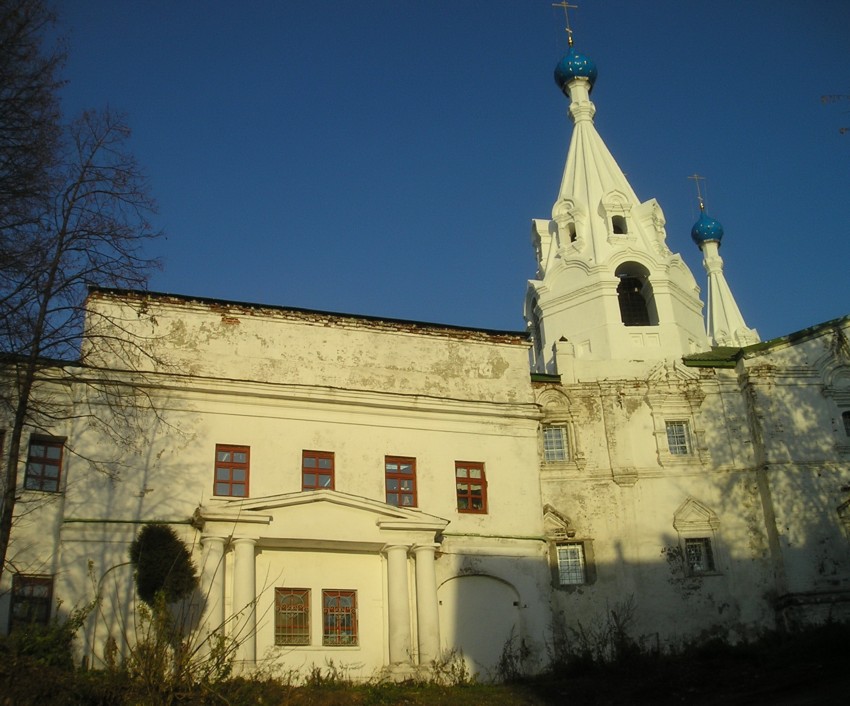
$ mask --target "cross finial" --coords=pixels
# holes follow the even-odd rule
[[[568,10],[571,9],[578,9],[578,6],[569,4],[566,0],[562,0],[561,2],[552,4],[553,7],[561,7],[564,9],[565,21],[565,28],[568,38],[568,43],[571,48],[573,45],[573,40],[572,36],[573,32],[570,25]]]
[[[700,181],[705,182],[705,177],[700,176],[696,173],[695,173],[687,178],[695,181],[700,210],[704,212],[704,200],[701,187],[700,185]]]

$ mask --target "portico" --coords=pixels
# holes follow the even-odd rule
[[[278,652],[304,663],[322,663],[327,659],[356,661],[369,671],[385,667],[403,674],[430,663],[439,656],[440,644],[436,575],[437,537],[448,524],[446,519],[335,491],[319,490],[241,501],[213,501],[195,510],[195,522],[202,531],[202,593],[205,598],[204,621],[208,634],[219,632],[236,641],[238,661],[246,668]],[[288,643],[276,597],[296,594],[303,598],[301,643]],[[330,605],[329,593],[350,594],[350,613],[346,613],[346,644],[331,642],[328,632],[337,617]],[[377,617],[383,629],[375,630]]]

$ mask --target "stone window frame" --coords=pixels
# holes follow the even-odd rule
[[[274,646],[311,646],[310,596],[311,592],[309,588],[297,588],[275,587],[274,629]],[[292,608],[287,598],[301,599],[301,603],[296,603]]]
[[[357,591],[349,589],[322,589],[322,645],[326,647],[355,647],[359,645],[357,596]],[[351,603],[348,607],[342,604],[344,599],[350,599]],[[339,603],[334,605],[329,602],[333,599],[339,599]]]
[[[215,453],[213,495],[217,497],[230,497],[242,499],[249,497],[250,472],[250,446],[233,444],[216,444]],[[245,461],[235,461],[235,454],[244,454]],[[243,495],[233,491],[239,489],[243,490]],[[220,457],[224,454],[229,455],[228,459]],[[239,478],[240,473],[244,476]]]
[[[323,490],[335,490],[335,453],[326,451],[302,450],[302,460],[301,487],[302,491]],[[322,477],[327,477],[329,482],[322,484]],[[312,461],[314,465],[307,465]],[[323,467],[322,462],[328,464]]]
[[[576,420],[571,401],[562,391],[555,389],[547,389],[538,395],[538,401],[543,411],[543,418],[540,423],[538,445],[538,455],[541,469],[548,472],[557,471],[579,471],[584,469],[586,465],[586,459],[578,437]],[[545,457],[545,451],[544,428],[553,426],[564,427],[567,459],[547,461]]]
[[[692,380],[687,377],[693,373],[679,371],[678,367],[671,371],[662,366],[648,381],[649,388],[646,397],[650,409],[659,465],[674,468],[692,467],[696,464],[708,465],[711,461],[710,454],[705,438],[705,431],[698,423],[698,413],[705,394],[699,387],[698,381]],[[689,454],[675,454],[670,452],[668,441],[667,422],[687,422],[691,447]],[[654,379],[659,375],[665,375],[665,380]]]
[[[595,583],[597,578],[593,542],[593,538],[581,534],[574,528],[571,520],[552,506],[547,504],[544,508],[544,526],[548,544],[548,555],[552,585],[554,589],[570,592],[586,587]],[[564,546],[580,545],[583,559],[584,580],[580,583],[561,583],[561,565],[558,549]]]
[[[467,514],[488,514],[488,497],[485,464],[481,462],[475,462],[455,461],[455,481],[457,504],[457,512]],[[478,471],[480,475],[476,479],[472,475],[472,471]],[[474,492],[474,487],[478,486],[479,492],[477,496]],[[480,503],[480,507],[474,507],[476,501]],[[465,502],[465,507],[460,506]]]
[[[602,214],[605,219],[607,230],[607,242],[612,243],[622,244],[636,240],[636,236],[632,214],[632,206],[627,195],[617,189],[609,192],[601,199],[600,204]],[[616,232],[618,230],[623,232]]]
[[[24,489],[50,493],[61,493],[61,485],[63,478],[64,453],[66,438],[38,435],[31,435],[28,442],[27,458],[23,482]],[[42,447],[44,451],[39,455],[34,454],[34,448]],[[55,471],[55,477],[45,470],[49,467]],[[58,450],[58,456],[53,456],[50,450]],[[36,471],[39,466],[40,470]]]
[[[678,536],[678,547],[681,554],[681,561],[683,573],[686,577],[693,578],[722,575],[721,564],[721,556],[722,552],[718,534],[720,523],[716,514],[704,504],[692,498],[687,498],[674,513],[673,526]],[[697,542],[702,542],[710,557],[711,563],[710,568],[702,569],[695,569],[689,560],[688,545]]]

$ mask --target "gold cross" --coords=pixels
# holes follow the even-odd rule
[[[571,5],[565,0],[559,3],[553,3],[551,7],[561,7],[564,9],[566,29],[565,27],[568,38],[568,43],[571,48],[573,45],[573,40],[572,36],[573,32],[570,25],[568,11],[570,9],[578,9],[578,5]]]
[[[705,177],[700,176],[696,172],[693,175],[686,177],[695,181],[700,209],[702,212],[704,209],[704,201],[700,185],[700,181],[705,182]]]

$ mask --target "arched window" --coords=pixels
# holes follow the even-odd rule
[[[620,265],[615,273],[619,280],[617,288],[618,299],[622,323],[626,326],[644,326],[657,325],[657,314],[655,313],[652,289],[649,279],[649,274],[646,268],[633,262]]]
[[[615,235],[624,235],[628,234],[627,222],[625,217],[620,215],[616,215],[612,217],[612,230]]]
[[[617,290],[622,321],[625,326],[646,326],[650,325],[649,315],[646,303],[641,293],[644,284],[638,277],[621,277]]]

